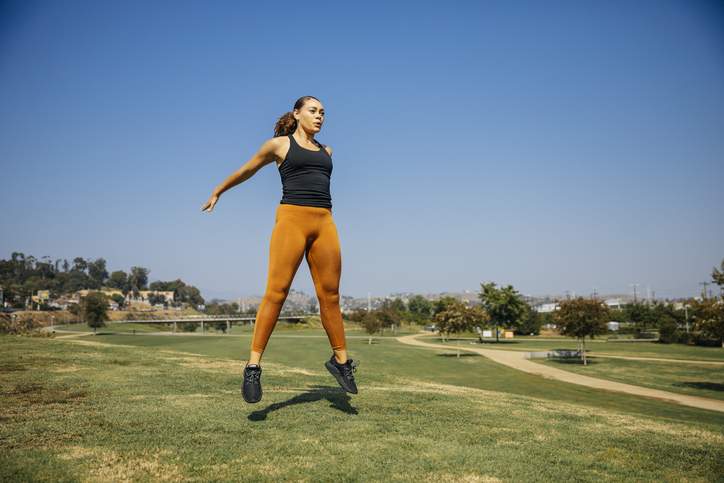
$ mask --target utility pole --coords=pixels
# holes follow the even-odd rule
[[[703,281],[705,282],[700,282],[699,285],[702,285],[702,298],[705,299],[707,298],[707,294],[706,293],[707,287],[709,284],[709,282]]]
[[[684,306],[685,312],[686,330],[687,334],[689,333],[689,328],[688,309],[688,305],[685,304]]]
[[[637,287],[640,285],[637,283],[631,283],[633,284],[629,284],[629,286],[633,287],[634,303],[637,303]]]

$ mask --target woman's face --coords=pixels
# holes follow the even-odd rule
[[[323,105],[318,101],[314,99],[308,99],[302,108],[294,111],[294,116],[297,121],[298,126],[311,133],[316,133],[320,131],[324,120],[325,111]]]

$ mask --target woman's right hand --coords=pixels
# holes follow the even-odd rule
[[[202,212],[206,211],[210,213],[213,209],[219,198],[219,196],[214,193],[212,193],[212,194],[205,204],[202,207]]]

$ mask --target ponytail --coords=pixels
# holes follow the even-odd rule
[[[274,137],[285,136],[289,135],[295,131],[297,126],[297,122],[293,115],[294,114],[290,111],[282,115],[277,121],[274,128]]]
[[[297,127],[297,122],[293,115],[293,111],[290,111],[283,114],[277,121],[274,128],[274,137],[285,136],[294,133]],[[308,99],[313,99],[318,100],[315,96],[302,96],[294,103],[294,110],[301,110]]]

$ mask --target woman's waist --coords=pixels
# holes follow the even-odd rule
[[[295,214],[316,217],[330,217],[332,214],[332,207],[318,206],[280,202],[277,207],[277,214]]]

